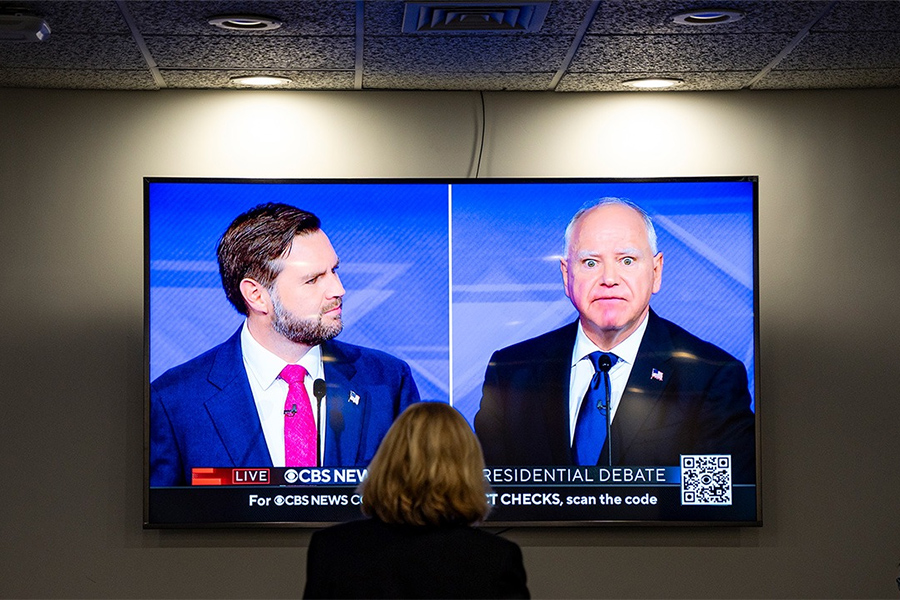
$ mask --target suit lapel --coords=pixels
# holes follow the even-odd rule
[[[206,401],[205,406],[224,446],[234,465],[271,466],[272,462],[261,426],[244,365],[241,350],[239,329],[218,351],[208,378],[209,382],[220,390]]]
[[[652,412],[659,401],[668,382],[672,380],[674,373],[670,372],[672,367],[668,362],[672,355],[672,342],[667,330],[655,313],[651,310],[648,319],[648,324],[613,422],[613,457],[612,464],[617,464],[621,457],[627,450],[642,427],[644,422]]]
[[[536,388],[544,396],[537,399],[543,408],[543,418],[554,464],[575,464],[571,451],[569,425],[569,384],[571,368],[571,358],[577,332],[577,321],[558,330],[556,335],[544,345],[545,359],[536,371]]]
[[[363,437],[362,433],[364,418],[368,409],[368,401],[366,388],[354,389],[351,384],[357,372],[355,364],[358,357],[348,354],[353,349],[327,342],[322,345],[322,353],[327,391],[326,399],[327,413],[327,427],[324,465],[336,466],[355,464]]]

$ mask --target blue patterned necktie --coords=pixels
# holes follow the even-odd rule
[[[576,423],[573,451],[577,464],[584,466],[596,466],[598,462],[607,434],[607,411],[609,407],[611,391],[610,385],[609,370],[618,361],[618,357],[614,354],[595,351],[588,356],[594,368],[595,372],[581,405]]]

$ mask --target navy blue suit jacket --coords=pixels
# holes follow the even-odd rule
[[[673,323],[659,317],[651,309],[646,330],[611,427],[610,439],[605,442],[598,464],[608,464],[611,448],[613,465],[652,466],[679,466],[681,454],[731,454],[734,483],[754,483],[756,478],[755,451],[755,418],[751,409],[746,370],[742,363],[715,345],[705,342]],[[475,430],[483,446],[486,462],[493,465],[576,465],[571,449],[569,427],[569,386],[571,359],[577,331],[577,322],[495,352],[487,368],[480,407],[475,419]],[[662,376],[662,380],[650,376],[655,368]]]
[[[152,382],[150,389],[150,486],[189,485],[192,467],[271,467],[272,464],[244,365],[239,330],[226,342],[187,362],[171,369]],[[321,346],[327,389],[325,404],[327,428],[323,461],[325,466],[366,466],[395,418],[410,404],[419,401],[418,391],[407,363],[385,353],[335,341],[327,341]],[[351,391],[358,395],[358,402],[350,401]]]

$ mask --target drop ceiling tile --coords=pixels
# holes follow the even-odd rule
[[[405,1],[384,1],[375,3],[365,3],[364,8],[364,31],[367,36],[401,36],[404,13]]]
[[[570,67],[569,72],[621,72],[654,73],[660,71],[704,71],[759,70],[766,66],[793,37],[787,34],[761,34],[757,35],[702,35],[674,36],[670,35],[630,36],[586,36]]]
[[[475,73],[544,71],[557,68],[563,61],[570,42],[566,39],[550,36],[531,35],[509,36],[468,35],[464,36],[434,36],[378,37],[368,39],[364,51],[364,64],[367,72],[375,74],[382,72],[417,75],[435,72],[471,72]]]
[[[595,2],[582,0],[564,0],[551,2],[543,27],[538,33],[543,35],[572,36],[583,24]]]
[[[0,67],[24,68],[85,69],[146,69],[147,65],[138,47],[130,35],[99,34],[60,34],[52,33],[49,38],[42,42],[0,42]]]
[[[818,24],[814,27],[812,31],[843,31],[847,32],[874,31],[900,31],[900,3],[896,0],[863,1],[855,0],[848,2],[838,2]]]
[[[0,69],[0,87],[114,90],[153,90],[159,89],[148,70],[117,70],[113,71],[74,69],[70,70],[58,69]]]
[[[900,69],[870,69],[866,70],[848,69],[846,70],[786,71],[773,71],[753,86],[753,89],[820,89],[900,87]]]
[[[833,33],[813,33],[808,36],[778,65],[777,70],[838,69],[895,68],[900,67],[900,32],[849,32]]]
[[[220,69],[248,68],[255,69],[317,69],[336,70],[355,69],[355,45],[353,37],[269,37],[263,42],[260,38],[203,36],[199,37],[181,36],[145,36],[146,44],[161,69],[207,69],[211,68]]]
[[[440,90],[524,91],[544,91],[549,89],[554,73],[446,73],[434,72],[415,76],[407,73],[391,73],[363,74],[363,88],[368,89]]]

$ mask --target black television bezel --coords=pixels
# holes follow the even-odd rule
[[[656,527],[759,527],[763,525],[761,480],[762,468],[760,389],[761,356],[760,349],[759,274],[759,177],[755,175],[732,176],[622,177],[523,177],[461,178],[457,177],[437,178],[238,178],[214,177],[143,177],[144,252],[144,317],[143,354],[144,358],[143,465],[143,529],[281,528],[320,528],[341,522],[343,520],[322,520],[306,521],[278,520],[264,521],[160,522],[151,520],[151,489],[149,485],[150,350],[150,185],[156,183],[263,184],[267,185],[290,184],[444,184],[449,185],[479,183],[488,184],[571,183],[623,184],[697,182],[750,182],[753,189],[752,209],[753,285],[753,339],[755,367],[754,374],[756,482],[754,486],[755,506],[755,518],[746,520],[624,520],[604,519],[570,520],[493,520],[489,517],[481,526],[491,528],[528,527],[598,527],[621,526]],[[188,486],[181,490],[194,489]]]

